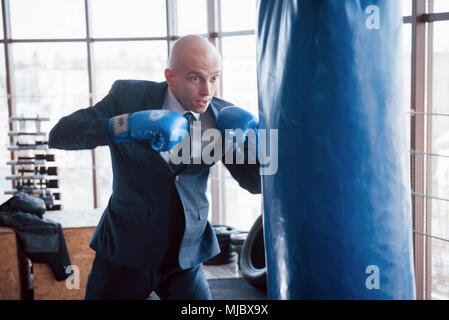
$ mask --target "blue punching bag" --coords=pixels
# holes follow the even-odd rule
[[[259,110],[261,129],[278,129],[278,170],[274,175],[263,175],[264,227],[268,280],[268,298],[273,299],[415,299],[415,289],[412,254],[411,195],[406,130],[406,121],[401,64],[401,34],[402,18],[399,1],[385,0],[258,0],[259,18],[257,35]]]

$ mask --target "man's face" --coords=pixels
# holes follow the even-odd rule
[[[212,99],[216,92],[219,78],[221,73],[221,61],[214,59],[203,59],[195,57],[191,59],[185,59],[174,69],[169,68],[165,70],[165,74],[169,87],[173,94],[182,105],[186,111],[193,111],[197,113],[202,113],[206,111]]]

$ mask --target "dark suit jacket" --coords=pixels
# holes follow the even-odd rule
[[[166,82],[160,83],[136,80],[119,80],[114,83],[108,95],[94,106],[79,110],[61,119],[51,131],[49,135],[49,147],[70,150],[88,149],[108,145],[110,149],[113,173],[113,192],[90,244],[91,248],[114,262],[143,271],[153,270],[159,267],[167,253],[168,248],[173,235],[167,230],[172,230],[174,216],[169,213],[173,211],[173,205],[178,199],[184,218],[183,224],[184,234],[180,237],[181,243],[176,249],[179,266],[184,269],[194,266],[214,256],[219,253],[219,245],[213,230],[207,219],[209,207],[206,191],[210,165],[202,164],[188,166],[176,174],[158,153],[150,147],[148,141],[136,141],[118,144],[112,143],[108,134],[108,120],[116,115],[150,109],[161,109],[168,86]],[[252,193],[260,193],[261,187],[259,165],[225,164],[234,178],[239,182],[240,186]],[[214,97],[207,110],[216,119],[217,112],[231,103]]]

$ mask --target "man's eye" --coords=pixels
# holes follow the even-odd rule
[[[195,82],[199,81],[199,78],[197,77],[192,77],[191,80]]]

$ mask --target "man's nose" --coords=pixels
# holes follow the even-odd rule
[[[205,82],[202,87],[201,90],[201,94],[204,96],[210,96],[213,91],[213,84],[209,83],[210,82]]]

